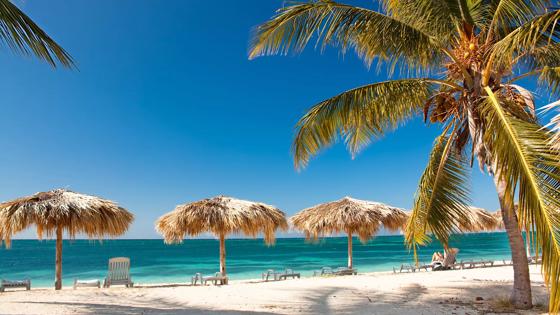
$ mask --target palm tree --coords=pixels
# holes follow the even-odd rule
[[[9,48],[17,53],[25,55],[33,54],[40,59],[45,61],[55,68],[58,63],[65,67],[73,67],[74,63],[70,55],[24,13],[9,0],[0,0],[0,41]]]
[[[518,308],[530,308],[532,303],[529,273],[521,227],[535,232],[537,244],[542,252],[544,278],[550,289],[550,312],[558,312],[560,308],[560,291],[558,287],[560,275],[560,220],[555,212],[560,206],[560,177],[557,169],[558,157],[550,147],[550,133],[539,125],[535,112],[533,92],[515,83],[519,80],[538,77],[538,84],[547,91],[557,94],[560,80],[560,10],[543,0],[379,0],[380,8],[376,10],[341,4],[328,0],[318,0],[305,3],[294,3],[280,9],[274,17],[256,28],[249,52],[249,58],[302,51],[313,38],[322,49],[330,44],[345,52],[352,49],[369,65],[375,62],[386,66],[391,75],[396,68],[403,74],[401,79],[373,83],[347,91],[314,105],[298,122],[293,148],[296,167],[304,167],[317,152],[342,138],[353,155],[372,141],[412,117],[422,115],[427,124],[442,124],[442,133],[435,140],[428,164],[420,180],[405,238],[408,245],[414,248],[429,241],[428,232],[432,233],[446,246],[449,235],[460,230],[469,202],[468,176],[474,161],[494,179],[514,262],[514,282],[511,300]],[[518,211],[513,210],[514,200],[519,200]]]

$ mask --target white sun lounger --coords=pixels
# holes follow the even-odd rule
[[[99,288],[101,287],[101,283],[100,280],[96,279],[92,279],[84,280],[74,279],[73,289],[75,289],[79,287],[95,287]]]
[[[470,269],[484,267],[489,267],[494,265],[494,261],[490,260],[487,260],[481,259],[479,260],[463,260],[461,261],[462,269]]]
[[[191,285],[196,286],[197,284],[197,282],[199,282],[201,286],[203,283],[202,278],[203,278],[201,273],[197,273],[192,277],[191,278]]]
[[[11,288],[25,288],[26,290],[30,290],[31,286],[31,282],[29,279],[12,281],[10,280],[6,280],[2,279],[0,282],[0,292],[4,292],[6,289]]]
[[[336,269],[335,269],[333,273],[335,275],[357,275],[358,272],[357,269],[344,267],[340,267]]]
[[[319,276],[332,275],[333,273],[333,271],[331,267],[323,267],[319,270],[315,270],[313,274],[313,276]]]
[[[446,252],[445,255],[443,262],[442,262],[438,264],[433,264],[432,271],[447,270],[456,269],[460,269],[464,266],[460,263],[457,263],[456,258],[459,251],[459,249],[453,248],[449,250],[451,251]]]
[[[393,271],[394,273],[413,272],[419,271],[423,269],[428,272],[428,268],[432,268],[432,265],[422,263],[418,266],[411,264],[401,264],[400,268],[393,267]]]
[[[267,271],[262,273],[262,280],[266,281],[273,280],[278,280],[277,276],[278,276],[279,273],[276,272],[272,269],[268,269]]]
[[[228,277],[223,275],[221,272],[216,272],[214,276],[202,277],[202,283],[206,285],[208,283],[206,282],[211,282],[215,285],[217,285],[219,281],[220,285],[223,285],[227,283]]]
[[[133,283],[131,279],[130,272],[130,259],[125,257],[118,257],[109,259],[108,268],[108,273],[106,278],[105,278],[103,286],[108,288],[112,285],[124,285],[127,287],[133,287]]]
[[[293,269],[287,268],[284,272],[277,274],[277,275],[278,280],[285,280],[289,278],[295,279],[296,278],[300,279],[300,273],[297,273],[292,270]]]

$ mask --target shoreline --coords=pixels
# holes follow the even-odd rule
[[[192,286],[190,282],[135,282],[133,276],[134,288],[147,288],[170,287],[188,287]],[[231,279],[228,281],[228,285],[239,284],[269,283],[280,282],[283,281],[265,281],[260,278],[249,278],[245,279]],[[396,273],[392,270],[386,270],[382,271],[374,271],[358,272],[360,276],[375,276],[392,275],[407,274],[411,272]],[[305,274],[301,274],[300,279],[319,279],[340,277],[342,276],[314,276]],[[499,260],[496,260],[493,266],[484,267],[484,269],[488,269],[504,267],[509,267],[512,265],[506,264]],[[48,290],[53,288],[53,286],[32,286],[32,289],[41,290]],[[453,271],[477,269],[483,269],[481,268],[465,268],[467,269],[448,270]],[[73,285],[63,286],[63,289],[73,289]],[[411,274],[420,273],[433,272],[421,270]],[[81,280],[92,280],[85,278],[77,278]],[[190,277],[192,275],[185,275],[184,278]],[[103,278],[95,280],[100,280],[103,285]],[[357,267],[358,271],[361,270]],[[400,267],[399,265],[394,267]]]
[[[144,286],[140,284],[134,288],[114,287],[108,289],[80,288],[73,290],[69,287],[57,292],[53,288],[35,289],[28,291],[9,291],[0,294],[1,314],[51,314],[55,315],[78,314],[227,314],[390,314],[401,315],[426,314],[483,314],[496,311],[508,311],[505,301],[511,290],[513,271],[511,266],[496,266],[486,268],[408,273],[376,272],[353,276],[307,277],[301,279],[265,282],[259,281],[234,281],[224,286],[199,286],[164,284]],[[534,310],[516,312],[520,314],[545,314],[548,296],[540,272],[540,266],[530,265],[535,306]]]

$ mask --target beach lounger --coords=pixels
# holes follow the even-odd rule
[[[100,280],[96,279],[83,280],[75,279],[74,280],[73,289],[77,289],[79,287],[95,287],[100,288],[101,286]]]
[[[490,260],[485,260],[481,259],[479,260],[463,260],[461,261],[462,269],[468,269],[484,267],[489,267],[494,265],[494,261]]]
[[[293,269],[288,268],[282,273],[276,273],[278,280],[285,280],[289,278],[293,279],[298,278],[299,280],[300,276],[300,273],[297,273],[292,270]]]
[[[457,255],[459,251],[459,249],[453,248],[448,251],[445,252],[445,256],[443,262],[439,263],[434,263],[432,269],[433,271],[446,270],[455,269],[459,269],[463,267],[462,263],[457,263],[456,258]]]
[[[220,285],[223,285],[227,283],[228,277],[219,272],[216,272],[214,276],[202,277],[202,283],[206,285],[208,283],[206,282],[211,282],[215,285],[217,285],[219,281]]]
[[[197,273],[192,277],[191,278],[191,285],[195,286],[197,283],[198,282],[199,282],[201,286],[203,283],[202,278],[203,278],[201,273]]]
[[[319,276],[332,275],[333,273],[332,268],[330,267],[322,267],[321,270],[315,270],[313,274],[313,276]]]
[[[262,273],[262,280],[267,281],[271,280],[270,279],[274,280],[278,280],[277,275],[278,277],[278,273],[273,270],[274,269],[270,269],[265,272]]]
[[[536,257],[538,256],[532,256],[528,257],[528,260],[529,264],[537,264],[542,263],[542,257],[540,256]]]
[[[112,285],[124,285],[127,287],[133,287],[133,283],[130,276],[130,259],[125,257],[118,257],[109,259],[108,268],[108,273],[106,278],[105,278],[103,286],[108,288]]]
[[[393,267],[393,271],[394,273],[413,272],[419,271],[422,269],[423,269],[428,272],[428,268],[432,268],[432,265],[422,263],[418,266],[411,264],[401,264],[400,268]]]
[[[344,267],[340,267],[336,269],[335,270],[333,273],[335,275],[357,275],[357,269],[350,268]]]
[[[10,280],[6,280],[2,279],[0,282],[0,292],[4,292],[6,289],[11,288],[25,288],[26,290],[30,290],[31,286],[31,282],[29,279],[12,281]]]

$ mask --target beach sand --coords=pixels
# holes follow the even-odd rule
[[[511,289],[513,273],[512,266],[495,267],[464,270],[431,272],[420,272],[404,274],[374,273],[338,277],[306,278],[276,282],[233,281],[227,286],[201,286],[161,285],[139,286],[129,289],[118,287],[108,289],[86,288],[75,290],[66,287],[60,291],[45,288],[28,291],[12,291],[0,294],[0,314],[223,314],[432,314],[484,314],[508,311],[505,301]],[[532,311],[517,312],[523,314],[537,314],[546,312],[547,295],[540,271],[540,266],[531,266],[534,300],[537,305]]]

